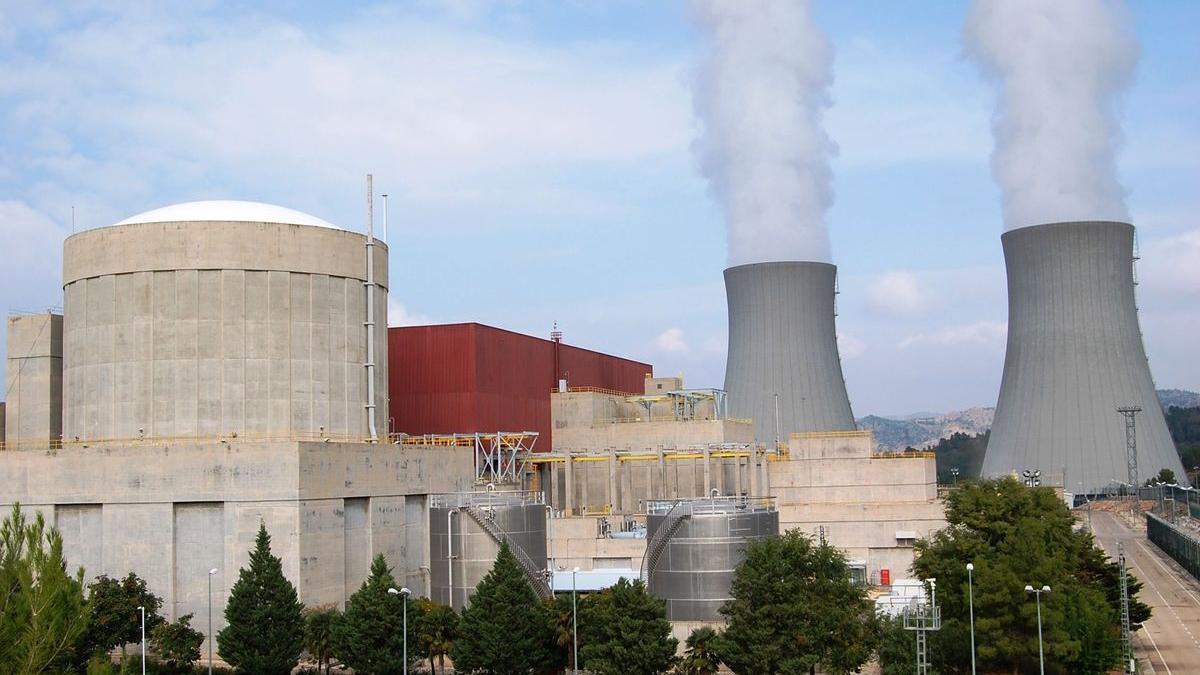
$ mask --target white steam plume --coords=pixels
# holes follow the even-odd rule
[[[694,82],[694,107],[703,129],[695,144],[701,170],[724,209],[728,228],[729,265],[781,260],[830,261],[830,244],[823,217],[833,200],[829,159],[837,151],[822,126],[822,114],[830,103],[828,92],[832,79],[833,49],[813,18],[809,0],[692,0],[692,13],[707,42]]]
[[[998,100],[993,122],[995,145],[991,168],[1003,194],[1003,210],[1006,229],[1049,222],[1075,220],[1129,220],[1124,191],[1116,176],[1115,155],[1123,139],[1118,116],[1121,95],[1129,85],[1140,52],[1128,28],[1131,19],[1120,0],[973,0],[965,28],[966,50],[998,85]]]

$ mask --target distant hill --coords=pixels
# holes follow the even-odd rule
[[[871,415],[857,420],[859,428],[873,430],[878,449],[888,451],[898,451],[910,447],[923,449],[931,447],[944,438],[948,438],[956,433],[971,435],[980,434],[990,429],[994,414],[994,408],[977,407],[964,410],[938,414],[911,415],[900,418],[883,417]]]
[[[1200,393],[1186,390],[1172,389],[1160,390],[1156,392],[1163,408],[1166,409],[1172,407],[1189,408],[1200,407]]]
[[[991,407],[976,407],[964,410],[941,413],[919,413],[893,417],[870,415],[856,420],[859,428],[873,430],[878,449],[885,451],[898,451],[908,447],[927,449],[957,433],[965,434],[969,436],[983,433],[989,430],[993,421],[995,409]],[[1163,409],[1172,407],[1189,408],[1200,407],[1200,393],[1186,390],[1171,389],[1156,391]]]

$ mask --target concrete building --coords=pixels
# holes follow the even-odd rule
[[[1128,481],[1125,421],[1116,409],[1126,406],[1141,407],[1136,424],[1139,483],[1168,467],[1182,482],[1187,480],[1157,399],[1141,335],[1134,292],[1134,226],[1117,222],[1066,222],[1019,228],[1002,235],[1008,278],[1009,312],[1007,351],[1000,393],[983,466],[983,475],[994,476],[1037,469],[1045,476],[1065,476],[1061,483],[1068,492],[1094,493],[1105,490],[1113,479]]]
[[[5,393],[3,433],[0,433],[0,441],[7,439],[7,443],[47,446],[61,438],[62,425],[63,349],[63,316],[51,313],[39,314],[14,314],[7,318],[7,344],[8,348]]]
[[[265,204],[215,201],[180,204],[140,214],[114,225],[74,234],[64,244],[64,435],[66,439],[209,436],[215,434],[332,436],[348,440],[370,437],[369,412],[380,435],[387,431],[387,362],[386,358],[387,248],[383,243],[334,226],[307,214]],[[373,368],[366,368],[369,338],[377,347]],[[373,288],[368,283],[368,249],[373,256]],[[373,295],[373,317],[369,317],[367,294]],[[363,324],[374,322],[370,338]]]
[[[14,317],[9,323],[9,359],[8,441],[0,460],[0,506],[16,502],[41,513],[62,532],[69,566],[83,566],[87,578],[136,572],[164,602],[164,615],[207,617],[209,569],[217,569],[212,579],[214,628],[220,629],[226,593],[247,561],[259,523],[266,525],[284,570],[306,605],[341,604],[362,584],[374,554],[384,554],[398,579],[422,595],[430,591],[428,494],[470,490],[475,482],[473,448],[365,442],[374,434],[386,441],[387,399],[386,311],[388,279],[384,244],[287,208],[244,202],[197,202],[151,211],[113,226],[72,235],[64,246],[64,316]],[[63,440],[52,420],[61,409]]]
[[[836,267],[827,263],[805,262],[770,262],[736,266],[725,270],[729,325],[728,357],[725,382],[731,416],[753,420],[755,438],[762,442],[785,441],[791,433],[854,430],[856,426],[842,374],[835,327]]]

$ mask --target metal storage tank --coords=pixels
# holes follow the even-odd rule
[[[642,578],[647,580],[648,591],[665,600],[667,619],[674,621],[721,621],[720,608],[729,598],[734,569],[745,559],[744,548],[751,540],[779,535],[779,517],[772,498],[716,497],[700,499],[650,502],[647,507],[647,547],[642,566]]]
[[[457,609],[467,606],[476,586],[493,567],[502,541],[507,540],[537,595],[543,598],[550,597],[547,569],[547,507],[541,493],[489,491],[435,495],[430,497],[430,597],[434,602],[450,605]]]
[[[1106,488],[1112,479],[1127,480],[1125,421],[1116,408],[1123,406],[1141,406],[1137,419],[1138,468],[1142,482],[1163,468],[1172,469],[1181,482],[1187,479],[1162,415],[1143,344],[1135,305],[1133,265],[1134,227],[1126,222],[1088,221],[1043,224],[1011,230],[1002,236],[1008,279],[1009,315],[1006,359],[995,417],[982,469],[985,477],[1037,469],[1046,477],[1066,470],[1065,489],[1095,493]]]
[[[84,439],[205,436],[237,433],[249,437],[333,436],[360,439],[369,437],[368,414],[373,410],[377,434],[387,432],[387,248],[382,242],[339,228],[318,218],[286,208],[253,202],[207,201],[174,205],[140,214],[114,225],[73,234],[64,244],[64,437]],[[373,296],[374,396],[372,401],[367,373],[368,296]],[[367,287],[369,249],[372,253],[374,289]]]
[[[836,266],[827,263],[809,262],[768,262],[735,266],[724,270],[728,304],[729,341],[725,385],[731,417],[753,419],[755,438],[762,441],[782,440],[796,432],[855,430],[856,426],[844,382],[836,338],[835,320]]]

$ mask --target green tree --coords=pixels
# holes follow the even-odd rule
[[[332,653],[332,631],[334,624],[341,618],[341,612],[334,606],[330,605],[307,609],[305,613],[304,640],[304,647],[317,662],[319,671],[323,669],[327,674],[329,671],[329,660]]]
[[[641,580],[630,582],[622,577],[616,584],[598,593],[589,595],[579,607],[579,624],[580,666],[586,670],[604,675],[652,675],[667,671],[674,663],[678,641],[670,635],[670,625],[665,616],[665,602],[648,594]]]
[[[1162,468],[1157,475],[1146,480],[1145,485],[1150,486],[1166,484],[1176,484],[1176,478],[1173,470],[1166,468]]]
[[[931,645],[948,669],[969,669],[970,662],[966,563],[973,563],[976,640],[979,671],[1034,672],[1038,666],[1037,603],[1024,589],[1027,584],[1051,586],[1052,591],[1041,598],[1047,672],[1103,673],[1119,661],[1119,570],[1096,548],[1092,534],[1074,529],[1074,516],[1049,488],[1028,489],[1012,478],[968,484],[947,498],[946,518],[950,526],[917,543],[916,574],[923,579],[936,578],[944,625],[931,639]],[[1130,614],[1135,623],[1149,617],[1149,609],[1134,598]],[[1141,584],[1130,578],[1131,596]]]
[[[478,585],[470,600],[470,606],[463,610],[459,625],[459,637],[454,643],[451,653],[456,670],[494,675],[523,675],[544,666],[555,657],[549,646],[554,640],[550,619],[527,581],[517,560],[505,542],[501,547],[494,566]]]
[[[867,598],[865,588],[854,584],[844,553],[825,543],[815,544],[806,534],[793,530],[782,535],[753,541],[745,549],[746,559],[736,570],[731,588],[732,599],[721,608],[729,623],[718,643],[718,654],[735,673],[773,673],[788,675],[813,672],[817,667],[828,673],[847,673],[859,669],[874,653],[877,634],[873,603]]]
[[[719,635],[712,627],[703,626],[693,630],[685,641],[685,652],[676,669],[677,675],[714,675],[719,671],[720,659],[715,650]]]
[[[145,607],[146,634],[150,635],[164,620],[160,614],[162,599],[149,591],[145,581],[132,572],[120,580],[101,575],[88,586],[89,610],[87,628],[81,638],[78,652],[83,659],[95,654],[106,654],[116,647],[139,642],[141,638],[141,618],[138,607]]]
[[[551,634],[550,651],[557,656],[547,665],[552,667],[567,668],[573,672],[575,668],[574,659],[574,631],[575,619],[571,596],[567,594],[559,594],[544,601],[545,610],[549,617]]]
[[[416,625],[419,615],[411,598],[404,597],[399,593],[389,593],[389,589],[400,589],[383,555],[379,554],[373,559],[368,577],[348,601],[345,613],[332,627],[332,649],[337,658],[358,673],[373,675],[388,675],[404,671],[403,650],[405,635],[401,629],[405,604],[408,603],[408,638],[410,664],[419,658]]]
[[[917,675],[916,662],[916,639],[914,631],[904,630],[903,621],[899,618],[879,617],[880,638],[877,653],[881,669],[881,675]]]
[[[32,523],[27,522],[18,504],[14,504],[10,515],[0,526],[0,663],[6,671],[19,674],[65,671],[77,660],[75,646],[86,627],[87,605],[83,592],[82,567],[73,575],[67,574],[61,535],[56,529],[47,527],[43,516],[39,512]]]
[[[150,636],[157,656],[162,663],[158,671],[164,675],[186,675],[191,673],[191,667],[200,657],[200,648],[205,636],[199,631],[190,626],[194,615],[189,613],[180,617],[174,622],[163,622],[156,626]]]
[[[260,524],[255,547],[250,554],[249,566],[239,570],[239,578],[232,587],[225,611],[226,626],[217,636],[218,654],[238,671],[258,675],[287,675],[297,663],[303,646],[303,606],[298,600],[296,589],[283,573],[280,559],[270,553],[270,537],[264,525]]]
[[[439,664],[442,673],[445,673],[445,657],[450,654],[458,634],[459,617],[452,607],[435,603],[423,598],[420,604],[420,615],[417,621],[417,629],[419,649],[428,659],[431,672],[437,673]]]

